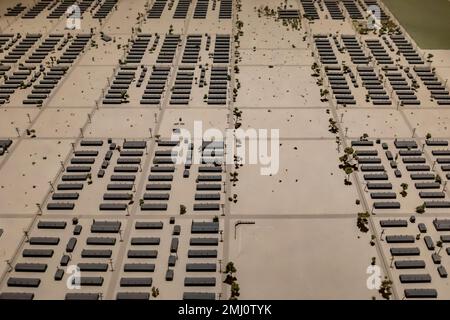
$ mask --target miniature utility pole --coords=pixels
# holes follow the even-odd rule
[[[112,273],[114,270],[113,263],[113,259],[111,258],[109,259],[111,270]]]
[[[6,272],[10,272],[14,269],[10,261],[11,260],[5,260],[5,261],[8,266],[8,271]]]
[[[36,203],[36,205],[38,209],[38,214],[41,215],[42,215],[42,209],[40,204],[38,203]]]
[[[29,242],[29,235],[27,230],[25,230],[23,231],[25,238],[25,242]]]

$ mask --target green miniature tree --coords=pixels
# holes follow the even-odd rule
[[[426,204],[424,202],[423,204],[416,207],[416,213],[422,214],[425,213]]]
[[[369,223],[368,219],[370,216],[371,215],[367,212],[361,212],[363,213],[358,213],[357,220],[357,226],[360,231],[364,233],[366,233],[369,231],[368,227],[368,223]]]
[[[240,295],[240,288],[237,282],[233,282],[231,285],[231,295],[230,299],[233,300],[237,300],[237,296],[238,298]]]
[[[382,296],[384,299],[389,300],[391,295],[392,295],[392,281],[391,281],[386,277],[385,277],[380,286],[379,292]]]
[[[403,196],[401,197],[405,197],[407,196],[407,192],[406,191],[408,188],[408,184],[404,183],[401,184],[402,191],[399,193]]]
[[[159,289],[155,287],[152,287],[152,295],[155,299],[156,298],[159,296]]]
[[[237,270],[234,265],[234,263],[230,261],[230,262],[227,263],[224,273],[226,274],[226,278],[223,282],[231,285],[236,279],[237,278],[233,275],[237,272]]]

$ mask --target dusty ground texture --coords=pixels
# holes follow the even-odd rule
[[[102,21],[93,17],[105,0],[89,7],[83,15],[81,30],[67,31],[65,15],[53,20],[46,17],[58,6],[57,1],[31,19],[22,19],[36,1],[22,0],[25,10],[15,17],[3,16],[15,2],[0,1],[0,34],[12,35],[0,47],[1,66],[10,66],[5,75],[12,76],[50,34],[62,34],[70,45],[78,33],[93,35],[40,107],[23,103],[33,88],[18,88],[0,107],[0,140],[12,139],[12,144],[0,159],[0,293],[26,292],[34,294],[33,299],[64,299],[67,293],[95,293],[99,299],[117,299],[123,292],[142,293],[145,299],[182,299],[185,292],[207,293],[214,299],[229,299],[231,294],[223,272],[227,263],[234,262],[241,299],[383,299],[377,290],[367,287],[367,268],[373,263],[381,269],[380,277],[392,280],[390,299],[403,299],[407,288],[436,289],[438,299],[449,299],[449,280],[438,275],[438,265],[450,270],[447,241],[440,250],[441,264],[434,264],[430,256],[440,249],[428,249],[423,239],[427,235],[436,243],[449,232],[435,230],[432,219],[450,219],[449,208],[425,208],[423,215],[414,211],[425,201],[415,186],[416,181],[395,144],[396,139],[416,142],[421,164],[428,166],[429,182],[437,182],[442,201],[449,202],[448,169],[435,153],[449,147],[427,145],[425,140],[450,141],[450,107],[438,105],[420,79],[415,93],[421,106],[401,106],[387,81],[380,82],[392,101],[392,105],[378,106],[366,100],[367,91],[347,50],[340,52],[332,36],[355,35],[365,55],[372,55],[364,41],[382,38],[372,32],[361,35],[341,2],[338,7],[345,19],[332,19],[324,1],[314,2],[319,18],[308,22],[302,2],[290,0],[280,3],[269,0],[233,0],[231,18],[219,18],[227,9],[225,0],[209,0],[205,19],[193,18],[199,1],[192,1],[184,18],[173,18],[180,1],[167,1],[159,17],[150,20],[147,16],[155,1],[120,0]],[[176,129],[185,129],[192,133],[198,120],[204,130],[216,129],[222,132],[232,128],[278,130],[279,169],[270,175],[261,175],[261,163],[251,164],[247,160],[223,165],[218,173],[201,172],[201,165],[193,164],[186,174],[184,164],[173,165],[172,172],[156,172],[156,163],[173,149],[157,142],[169,140]],[[372,142],[373,146],[360,146],[353,149],[372,152],[387,179],[395,198],[385,201],[398,202],[401,207],[394,209],[378,209],[372,196],[360,164],[357,171],[347,174],[338,166],[345,147],[362,138]],[[350,88],[357,104],[341,106],[331,94],[322,64],[317,75],[311,66],[319,61],[313,38],[317,34],[327,35],[340,66],[344,64],[356,75],[356,85]],[[104,101],[115,80],[134,40],[139,35],[149,35],[150,40],[136,69],[123,103],[110,105]],[[434,56],[428,64],[445,87],[450,74],[450,54],[437,36],[421,50],[423,40],[405,21],[405,36],[421,57]],[[69,274],[64,273],[61,280],[54,280],[56,270],[68,270],[60,261],[66,255],[70,265],[97,263],[107,267],[102,271],[82,271],[82,277],[101,282],[94,285],[85,282],[80,290],[70,290],[66,284]],[[392,266],[390,248],[403,246],[420,248],[420,256],[407,256],[405,260],[424,260],[427,266],[422,269],[399,270]],[[159,102],[155,104],[140,103],[155,68],[163,66],[169,70]],[[213,66],[226,67],[225,104],[207,104]],[[41,33],[41,38],[15,63],[3,62],[14,47],[27,33]],[[172,103],[173,88],[186,80],[182,73],[185,66],[194,66],[187,104],[179,105]],[[428,230],[411,244],[387,244],[386,235],[418,235],[418,223],[424,223]],[[214,61],[216,38],[230,36],[228,58],[221,62]],[[200,35],[199,56],[191,63],[183,63],[183,54],[198,45],[186,45],[188,35]],[[180,41],[173,46],[173,59],[166,63],[158,62],[168,47],[162,44],[169,34],[180,35]],[[105,221],[121,223],[117,230],[102,235],[90,230],[94,222]],[[431,283],[401,284],[400,274],[430,274]],[[218,222],[213,233],[195,234],[191,232],[192,222]],[[39,286],[21,288],[7,284],[11,278],[40,278]],[[277,18],[278,5],[281,9],[298,10],[300,18],[293,24]],[[382,228],[379,221],[397,219],[408,221],[413,214],[417,220],[402,228]],[[20,263],[41,263],[47,265],[45,272],[20,272],[14,268]],[[131,157],[121,153],[129,141],[145,142],[138,155]],[[39,258],[22,256],[25,249],[52,249],[52,257]],[[74,151],[93,151],[90,164],[73,164]],[[63,50],[53,50],[42,61],[43,73],[49,72],[53,60],[62,56]],[[152,278],[144,287],[121,286],[122,278]],[[52,237],[60,239],[56,245],[34,245],[27,240],[34,237]],[[64,229],[38,229],[39,221],[66,222]],[[409,67],[406,58],[382,45],[398,66]],[[186,286],[185,279],[207,277],[210,285]],[[154,265],[154,269],[130,272],[125,268],[133,263]],[[113,243],[107,246],[89,243],[89,237],[109,237]],[[111,250],[103,257],[90,258],[81,252],[85,250]],[[55,193],[78,193],[78,200],[54,200]],[[192,245],[191,238],[216,238],[214,245]],[[358,213],[369,212],[364,233],[357,226]],[[162,229],[138,229],[136,222],[162,223]],[[208,264],[208,271],[194,272],[186,268],[191,263]],[[58,186],[77,182],[83,186],[78,190],[60,191]],[[210,257],[193,257],[191,250],[215,250]],[[71,210],[53,210],[51,204],[73,202]],[[152,191],[152,183],[170,184],[170,189]],[[200,184],[215,184],[216,190],[198,191]],[[126,190],[112,191],[110,184],[126,183]],[[151,181],[156,175],[172,175],[170,181]],[[196,200],[198,193],[216,196],[215,200]],[[85,172],[70,172],[72,166],[90,166]],[[217,205],[200,212],[195,205],[213,203]],[[144,237],[154,239],[141,246],[132,241]],[[78,240],[72,253],[66,247],[72,237]],[[377,75],[385,74],[380,65],[371,62]],[[67,175],[85,175],[81,180],[67,181]],[[79,235],[74,234],[73,217],[82,229]],[[365,13],[364,1],[354,1],[358,10]],[[117,210],[99,207],[106,203],[118,204]],[[205,175],[215,176],[213,182],[198,181]],[[100,146],[84,145],[86,141],[102,141]],[[134,172],[121,172],[121,166],[134,167]],[[125,196],[114,200],[105,200],[109,194]],[[151,200],[150,194],[162,194],[164,198]],[[387,149],[396,160],[393,164],[386,156]],[[133,249],[147,255],[133,258]],[[124,158],[134,158],[135,163],[120,163]],[[167,270],[173,271],[173,280],[166,279]],[[168,265],[169,256],[174,256],[175,265]],[[112,38],[107,42],[102,39],[101,32]],[[407,183],[407,196],[399,194]],[[172,249],[172,241],[178,241],[178,248]],[[108,151],[112,159],[104,163]],[[0,86],[8,80],[1,76]],[[167,205],[154,208],[154,203]]]

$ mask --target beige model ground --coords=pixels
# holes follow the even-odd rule
[[[161,242],[157,247],[145,246],[141,248],[158,250],[157,259],[136,259],[140,263],[155,263],[154,273],[134,273],[135,277],[151,276],[160,293],[156,299],[181,299],[184,292],[208,292],[221,299],[230,298],[230,286],[222,283],[225,264],[234,262],[242,299],[382,299],[376,290],[369,290],[366,282],[369,276],[366,271],[374,256],[383,273],[393,281],[393,299],[403,299],[403,289],[412,287],[399,283],[399,271],[390,268],[389,246],[381,239],[380,219],[408,219],[422,202],[402,162],[398,161],[404,177],[396,179],[380,144],[375,144],[402,208],[397,210],[373,210],[369,232],[361,233],[356,226],[358,212],[372,211],[372,199],[365,189],[362,172],[351,174],[352,185],[344,185],[345,173],[338,167],[345,145],[367,133],[370,140],[380,139],[394,151],[394,139],[414,139],[421,147],[428,132],[435,138],[450,140],[449,109],[432,102],[424,85],[418,89],[417,96],[422,102],[421,107],[398,107],[394,97],[392,106],[376,106],[365,102],[365,89],[361,86],[352,89],[357,105],[337,108],[334,101],[321,96],[321,89],[311,67],[316,60],[311,40],[314,33],[358,35],[343,5],[338,5],[347,18],[343,21],[331,20],[323,0],[315,4],[321,19],[310,22],[302,16],[300,30],[294,30],[273,17],[258,14],[258,9],[266,6],[276,11],[279,3],[267,0],[233,1],[233,19],[219,19],[220,1],[210,0],[206,19],[192,19],[197,1],[192,1],[185,19],[172,19],[178,0],[170,10],[166,6],[160,19],[137,20],[138,14],[146,15],[146,2],[151,7],[155,1],[121,1],[101,24],[88,12],[83,15],[81,31],[65,31],[66,19],[47,19],[48,9],[33,19],[0,17],[1,33],[41,33],[44,39],[50,33],[94,33],[93,37],[41,108],[22,104],[32,88],[16,90],[8,103],[0,107],[0,139],[13,139],[12,147],[0,159],[0,259],[0,292],[34,292],[36,299],[63,299],[70,290],[66,287],[67,273],[59,283],[52,279],[64,253],[67,241],[73,236],[72,217],[78,217],[83,229],[70,263],[88,262],[81,255],[94,220],[122,221],[121,233],[114,236],[111,259],[94,259],[89,262],[108,263],[108,272],[86,272],[83,276],[101,276],[105,279],[100,287],[83,287],[79,292],[101,293],[103,299],[115,299],[118,292],[152,292],[150,288],[120,288],[120,278],[131,275],[124,271],[124,264],[134,262],[127,255],[133,237],[159,237]],[[195,121],[202,121],[203,130],[233,128],[233,108],[242,111],[241,129],[279,129],[279,171],[271,176],[260,175],[260,165],[245,164],[237,169],[231,163],[221,175],[220,211],[193,211],[199,165],[193,165],[188,178],[183,177],[184,165],[176,165],[167,211],[144,211],[140,209],[155,152],[168,149],[157,146],[156,139],[169,140],[174,128],[193,130]],[[200,78],[200,65],[207,67],[205,81],[209,82],[216,35],[231,35],[230,61],[226,65],[230,75],[228,99],[225,106],[208,105],[203,99],[209,88],[193,83],[189,104],[185,106],[170,105],[170,95],[185,46],[185,37],[190,34],[202,34],[200,59],[193,74]],[[122,211],[99,211],[113,168],[109,166],[103,179],[97,177],[109,140],[122,146],[124,139],[146,141],[147,145],[132,191],[133,201]],[[145,51],[141,64],[149,69],[140,88],[134,81],[130,87],[128,104],[106,105],[101,101],[128,50],[126,46],[138,33],[151,34],[150,47],[157,33],[160,38],[155,52]],[[92,166],[92,184],[85,184],[73,211],[47,210],[46,205],[52,201],[52,187],[62,182],[62,164],[66,167],[73,156],[72,142],[76,150],[96,149],[100,154]],[[183,38],[177,49],[160,105],[141,105],[140,101],[169,27]],[[31,246],[25,242],[24,229],[31,236],[57,236],[60,241],[45,273],[25,275],[14,271],[8,272],[7,259],[11,265],[39,260],[22,258],[22,250]],[[189,245],[191,221],[211,221],[217,216],[219,225],[217,258],[188,259],[188,250],[197,249]],[[440,279],[421,237],[419,247],[433,281],[423,286],[438,289],[439,299],[448,299],[448,280]],[[174,217],[181,229],[174,281],[165,281],[173,229],[169,217]],[[420,53],[434,53],[433,65],[442,80],[450,77],[450,54],[444,50],[424,50]],[[423,217],[418,215],[416,223],[426,222],[431,238],[438,240],[439,235],[432,226],[432,218],[450,218],[448,209],[427,209]],[[38,276],[42,280],[39,288],[12,288],[7,285],[8,278]],[[185,276],[214,277],[217,283],[210,287],[184,287]],[[186,262],[212,263],[217,265],[216,272],[186,272]],[[39,230],[36,224],[40,221],[66,221],[65,230]],[[135,230],[136,221],[164,222],[163,230]],[[336,143],[336,135],[329,131],[330,118],[338,122],[341,144]],[[80,140],[103,140],[102,147],[80,147]],[[347,52],[336,52],[338,59],[355,69]],[[285,8],[304,11],[300,2],[288,0]],[[416,225],[410,224],[399,233],[417,235]],[[444,243],[442,264],[450,271],[449,257]],[[238,49],[233,36],[238,33],[237,21],[243,21]],[[432,147],[426,147],[427,165],[433,165]],[[408,195],[404,198],[399,194],[402,182],[409,185]],[[232,94],[237,78],[241,86],[234,102]],[[3,16],[10,2],[0,2],[0,12]],[[236,185],[230,181],[230,172],[238,172]],[[370,33],[357,39],[378,39],[377,35]],[[113,39],[107,43],[101,39],[100,31]],[[205,50],[207,35],[211,36],[210,50]],[[35,1],[22,1],[28,11]],[[445,174],[438,165],[435,171],[444,178]],[[186,213],[180,215],[180,205],[186,206]],[[117,160],[119,151],[115,150],[113,161]],[[51,54],[57,58],[62,52],[57,51]],[[398,63],[407,65],[401,56]],[[396,234],[394,229],[383,234]],[[7,55],[0,51],[0,60]],[[88,249],[103,249],[99,245]]]

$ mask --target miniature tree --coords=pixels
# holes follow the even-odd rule
[[[153,287],[152,288],[152,295],[155,299],[156,298],[159,296],[159,288]]]
[[[375,235],[371,235],[371,239],[370,244],[371,246],[375,246],[375,242],[376,236]]]
[[[384,299],[389,300],[391,295],[392,295],[392,281],[390,281],[386,276],[385,278],[382,282],[380,287],[379,292],[382,296]]]
[[[230,299],[233,300],[237,300],[237,298],[240,294],[240,288],[237,282],[233,282],[231,285],[231,295]]]
[[[363,213],[358,213],[357,220],[357,226],[358,228],[361,232],[366,233],[369,231],[368,226],[368,220],[369,216],[370,216],[368,212],[361,212]]]
[[[365,133],[360,137],[360,141],[367,141],[367,140],[369,136],[367,133]]]
[[[350,180],[350,174],[354,173],[353,172],[353,168],[351,167],[347,167],[344,170],[345,174],[346,174],[345,183],[346,185],[350,185],[353,183]]]
[[[226,278],[224,281],[224,283],[229,284],[231,285],[236,279],[237,278],[233,275],[237,272],[237,270],[234,265],[234,263],[230,261],[230,262],[227,263],[224,273],[226,274]]]
[[[438,173],[435,177],[435,182],[439,183],[440,185],[442,183],[442,179],[440,175]]]
[[[404,183],[401,184],[402,191],[399,193],[403,196],[401,197],[405,197],[407,196],[407,192],[406,191],[408,188],[408,184]]]
[[[230,181],[233,182],[233,186],[235,186],[235,184],[238,180],[238,172],[231,172],[230,175],[231,177]]]
[[[89,174],[87,174],[87,182],[88,184],[92,184],[92,176],[89,172]]]
[[[335,120],[331,118],[329,118],[329,132],[334,133],[332,134],[336,134],[340,131],[339,130],[338,128]]]
[[[226,266],[224,274],[225,273],[227,273],[232,274],[237,272],[237,270],[234,265],[234,263],[230,261],[231,262],[228,262]]]
[[[424,202],[423,204],[416,207],[416,213],[422,214],[425,213],[425,209],[426,205]]]
[[[357,159],[356,153],[354,149],[350,147],[348,147],[344,149],[344,155],[338,158],[341,163],[338,167],[343,170],[347,177],[344,181],[346,185],[350,185],[352,184],[350,180],[349,181],[349,176],[353,171],[357,171],[358,169],[356,161]]]

